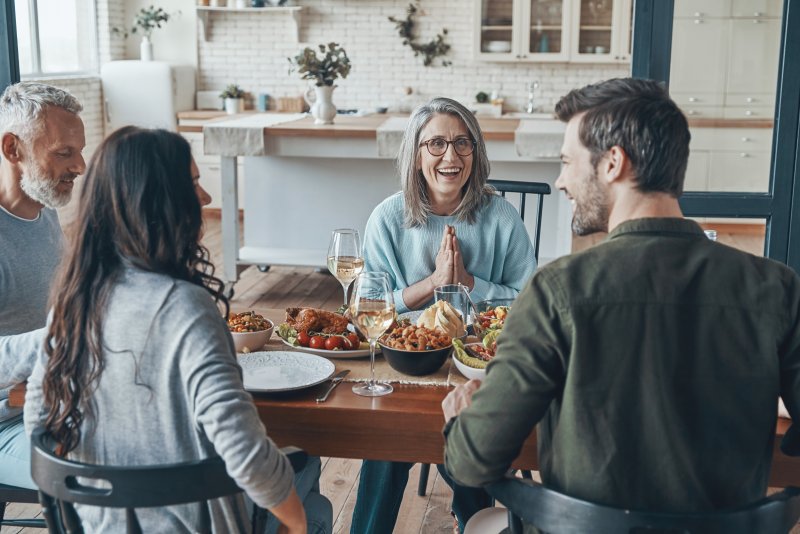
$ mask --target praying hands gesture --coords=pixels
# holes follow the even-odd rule
[[[466,271],[460,246],[453,227],[446,225],[444,230],[438,251],[435,260],[435,270],[429,277],[406,288],[403,293],[403,299],[411,309],[416,309],[432,299],[434,288],[444,285],[453,284],[463,284],[471,290],[474,286],[474,277]]]

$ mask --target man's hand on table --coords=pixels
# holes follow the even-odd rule
[[[481,381],[476,379],[472,379],[464,384],[458,386],[446,396],[442,403],[442,407],[445,419],[445,422],[460,414],[460,412],[471,405],[472,397],[475,392],[481,385]]]

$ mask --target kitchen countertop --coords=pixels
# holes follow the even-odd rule
[[[406,116],[399,114],[371,114],[366,116],[337,115],[335,125],[315,126],[311,117],[269,128],[271,134],[286,136],[334,137],[367,138],[374,138],[376,129],[390,116]],[[259,113],[253,110],[235,115],[227,115],[224,111],[214,110],[192,110],[178,113],[178,132],[201,132],[204,123],[235,118]],[[514,140],[514,134],[519,124],[520,118],[510,118],[478,117],[487,140]],[[774,124],[772,120],[756,119],[695,119],[688,119],[689,126],[693,128],[757,128],[772,129]]]
[[[333,125],[313,125],[314,119],[308,116],[296,121],[283,123],[265,128],[270,135],[281,136],[298,136],[323,138],[327,137],[346,138],[361,138],[374,139],[378,128],[392,116],[408,116],[399,114],[371,114],[363,116],[343,115],[337,115]],[[178,112],[179,125],[178,132],[202,132],[204,124],[241,118],[258,112],[246,112],[241,114],[229,115],[222,111],[208,110]],[[478,117],[479,121],[486,140],[509,141],[514,141],[514,133],[519,125],[519,119],[510,119],[483,117]]]

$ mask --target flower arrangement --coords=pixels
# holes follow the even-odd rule
[[[327,46],[323,44],[317,45],[323,55],[321,59],[313,48],[307,47],[293,58],[287,58],[291,64],[290,73],[296,69],[302,75],[302,79],[315,80],[316,86],[332,86],[337,77],[346,78],[351,68],[351,63],[344,49],[334,42],[330,42]]]
[[[230,84],[219,94],[220,98],[225,99],[239,99],[244,97],[245,93],[243,89],[239,86],[235,84]]]
[[[141,33],[145,37],[149,39],[155,29],[161,28],[163,24],[169,21],[172,16],[161,7],[155,8],[152,4],[149,7],[140,9],[137,13],[134,20],[133,25],[129,31],[133,34]],[[115,27],[111,31],[116,34],[122,34],[124,38],[128,36],[128,31]]]

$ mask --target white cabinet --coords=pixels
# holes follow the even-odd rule
[[[511,62],[557,62],[620,63],[630,61],[632,0],[582,0],[578,2],[567,0],[478,0],[475,4],[475,55],[477,60]]]
[[[182,132],[183,137],[190,143],[192,155],[198,167],[200,174],[200,184],[209,194],[212,198],[212,202],[206,207],[220,210],[222,197],[221,193],[220,160],[219,156],[206,155],[204,152],[203,132]],[[242,162],[243,158],[238,158],[238,195],[239,205],[243,206],[244,193],[243,166]]]
[[[674,99],[688,115],[699,117],[716,117],[742,119],[772,118],[774,114],[781,27],[779,2],[772,0],[725,0],[703,1],[676,0],[673,27],[672,60],[670,71],[670,91]]]
[[[690,153],[684,191],[745,192],[764,192],[768,190],[772,136],[772,130],[767,128],[691,128]]]

